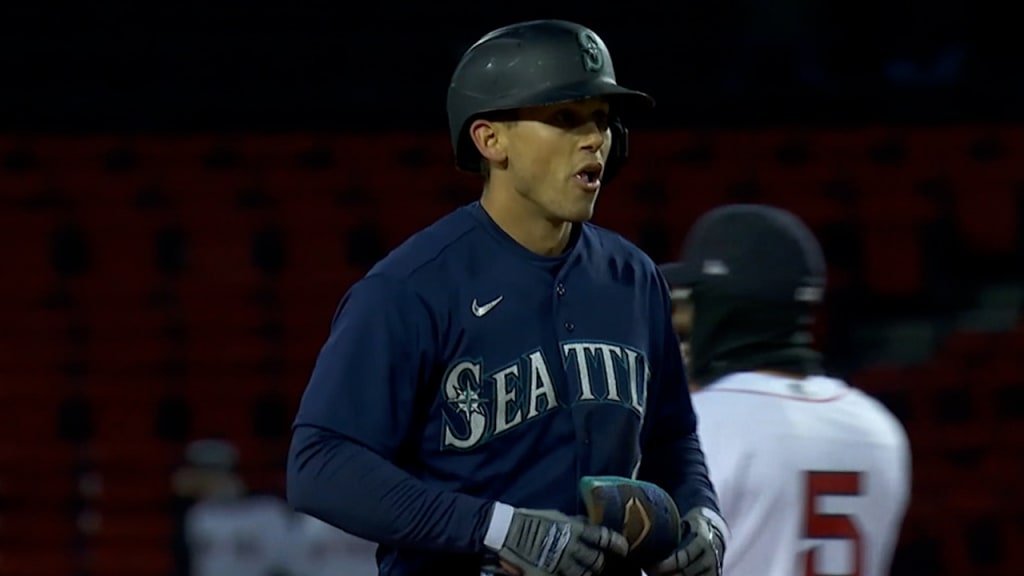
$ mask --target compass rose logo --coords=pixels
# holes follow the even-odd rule
[[[457,391],[455,397],[449,400],[449,403],[468,420],[474,414],[484,415],[483,405],[486,401],[481,398],[479,390],[470,383],[467,382],[457,386]]]

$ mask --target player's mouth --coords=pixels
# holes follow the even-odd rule
[[[600,163],[594,162],[584,165],[575,175],[575,179],[579,185],[589,192],[597,192],[601,185],[601,176],[603,171],[603,167]]]

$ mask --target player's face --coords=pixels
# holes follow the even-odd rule
[[[507,147],[508,169],[516,191],[538,206],[547,218],[564,221],[581,222],[591,218],[600,188],[600,177],[611,147],[611,133],[609,127],[609,105],[598,98],[583,101],[524,109],[508,134]]]

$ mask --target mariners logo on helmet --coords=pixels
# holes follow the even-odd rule
[[[589,72],[600,72],[604,66],[604,59],[602,51],[599,44],[593,33],[588,30],[581,30],[576,37],[581,47],[583,67]]]
[[[458,168],[470,172],[481,172],[481,157],[467,130],[474,119],[493,113],[531,107],[557,104],[589,98],[603,98],[610,102],[612,141],[602,180],[605,185],[612,180],[628,156],[628,133],[622,121],[623,116],[653,107],[654,101],[649,95],[618,85],[611,55],[599,35],[585,26],[562,20],[537,20],[513,24],[488,32],[464,53],[454,71],[449,85],[447,103],[450,136]]]

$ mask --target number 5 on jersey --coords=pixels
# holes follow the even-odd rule
[[[845,540],[851,542],[853,553],[851,570],[844,573],[830,572],[827,576],[862,576],[862,546],[860,534],[850,515],[822,513],[819,508],[821,496],[857,496],[861,494],[861,472],[809,471],[804,474],[806,495],[804,517],[804,537],[808,539],[820,539]],[[818,561],[818,545],[805,552],[804,576],[825,576],[817,571]]]

